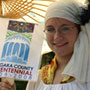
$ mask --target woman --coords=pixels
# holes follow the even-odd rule
[[[89,21],[90,16],[88,17],[89,12],[90,12],[88,9],[77,2],[73,0],[60,0],[50,5],[47,11],[45,21],[45,29],[44,31],[46,35],[47,42],[49,46],[53,51],[55,54],[55,56],[50,65],[43,66],[38,77],[37,81],[30,81],[27,86],[27,89],[25,90],[90,90],[90,85],[89,87],[90,79],[90,73],[89,66],[90,68],[89,45],[90,39],[89,35],[90,31],[88,30],[90,27],[88,20]],[[84,7],[85,8],[87,9],[85,11]],[[86,15],[88,16],[85,16]]]
[[[88,17],[88,15],[90,11],[88,10],[87,10],[87,7],[82,6],[81,3],[79,6],[79,2],[77,2],[73,0],[60,0],[50,5],[50,6],[47,11],[45,21],[45,29],[44,31],[46,35],[47,42],[49,46],[53,51],[55,54],[55,56],[52,61],[50,65],[45,65],[47,66],[42,67],[39,73],[38,77],[36,81],[29,81],[26,90],[90,90],[90,69],[89,71],[90,65],[90,59],[89,55],[90,51],[89,45],[90,39],[89,35],[90,31],[88,30],[90,27],[89,22],[88,22],[90,17]],[[86,8],[86,10],[84,9],[85,8]],[[86,18],[87,15],[87,20]]]

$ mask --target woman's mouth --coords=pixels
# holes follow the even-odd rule
[[[60,44],[54,43],[53,45],[57,48],[61,48],[68,44],[68,42],[67,42]]]

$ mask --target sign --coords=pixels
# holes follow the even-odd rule
[[[13,20],[0,18],[0,77],[9,77],[22,80],[32,80],[36,79],[36,76],[39,68],[41,53],[43,41],[43,24],[37,24],[26,22]]]

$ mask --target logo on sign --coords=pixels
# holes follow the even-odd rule
[[[27,63],[30,49],[30,41],[25,37],[21,35],[13,35],[15,36],[8,37],[4,45],[2,54],[1,59],[1,61],[11,62],[25,64]]]

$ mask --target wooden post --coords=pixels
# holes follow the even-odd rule
[[[2,0],[0,0],[0,16],[2,16]]]
[[[85,0],[85,3],[88,3],[88,0]]]

